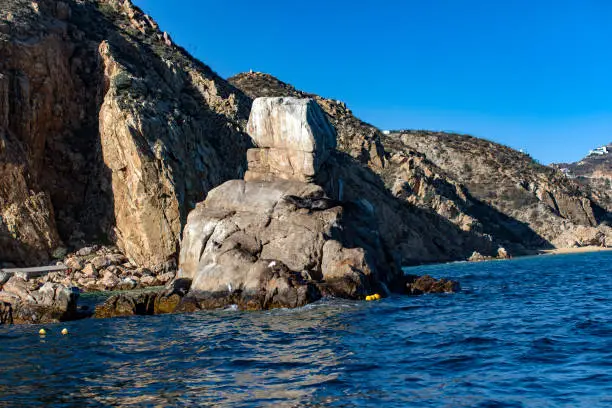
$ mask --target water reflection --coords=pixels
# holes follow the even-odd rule
[[[82,321],[50,326],[44,339],[36,335],[38,327],[0,327],[1,358],[0,406],[147,405],[151,406],[220,405],[243,406],[357,406],[368,405],[403,406],[521,406],[574,406],[587,401],[594,406],[611,405],[612,323],[607,302],[593,300],[610,297],[612,286],[609,280],[611,253],[564,258],[553,257],[480,264],[468,264],[427,267],[423,271],[439,276],[452,276],[462,281],[464,292],[454,296],[397,297],[374,303],[326,301],[300,309],[250,313],[229,311]],[[586,271],[595,277],[586,284],[575,271]],[[70,336],[58,335],[63,326],[69,328]]]

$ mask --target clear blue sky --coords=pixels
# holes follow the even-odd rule
[[[302,90],[345,101],[357,116],[381,128],[414,128],[456,131],[490,139],[528,152],[543,163],[578,160],[592,148],[612,141],[612,1],[608,0],[314,0],[303,1],[281,0],[134,0],[177,42],[225,78],[250,69],[272,74]]]

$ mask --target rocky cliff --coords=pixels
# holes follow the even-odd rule
[[[609,212],[612,211],[612,145],[608,144],[600,147],[592,151],[582,159],[573,163],[558,163],[552,165],[577,183],[581,184],[591,197]]]
[[[134,266],[146,267],[156,274],[176,266],[180,237],[190,211],[214,188],[228,180],[242,178],[249,165],[253,179],[273,171],[288,178],[301,173],[303,181],[316,182],[330,199],[346,202],[348,206],[371,215],[375,228],[354,228],[355,236],[361,239],[376,230],[386,255],[404,264],[465,259],[474,251],[494,256],[501,245],[514,253],[554,245],[604,244],[607,230],[599,225],[608,214],[575,184],[552,171],[489,142],[443,134],[410,132],[385,136],[376,128],[356,118],[344,103],[299,91],[269,75],[257,73],[241,74],[226,81],[178,46],[156,23],[128,0],[4,0],[0,6],[0,261],[22,265],[43,263],[89,244],[116,244]],[[324,162],[309,161],[311,152],[296,149],[289,158],[281,147],[254,146],[246,128],[253,98],[263,96],[313,98],[336,130],[338,150],[332,150]]]
[[[251,101],[201,63],[193,59],[158,28],[155,22],[128,1],[40,1],[6,0],[0,6],[0,251],[2,261],[20,264],[37,264],[62,255],[64,246],[76,247],[95,242],[115,241],[134,264],[154,268],[167,268],[174,265],[181,231],[189,211],[210,189],[228,179],[240,177],[246,168],[246,152],[251,140],[243,133]]]
[[[394,132],[388,136],[389,143],[399,143],[424,153],[428,159],[444,170],[456,180],[463,184],[473,197],[532,231],[547,242],[559,247],[565,247],[589,245],[606,245],[606,237],[610,243],[611,231],[607,226],[601,224],[608,219],[608,212],[601,207],[583,187],[552,167],[540,165],[527,155],[496,143],[466,135],[436,132],[418,131]]]

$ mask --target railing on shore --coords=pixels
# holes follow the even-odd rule
[[[15,275],[21,277],[25,279],[29,279],[39,277],[47,274],[53,272],[63,271],[69,269],[67,266],[62,264],[63,265],[43,266],[39,267],[21,268],[0,268],[0,274]]]

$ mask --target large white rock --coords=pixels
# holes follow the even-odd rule
[[[256,145],[262,148],[274,148],[323,154],[336,147],[336,132],[317,103],[311,98],[276,97],[255,98],[250,115],[247,130]]]

